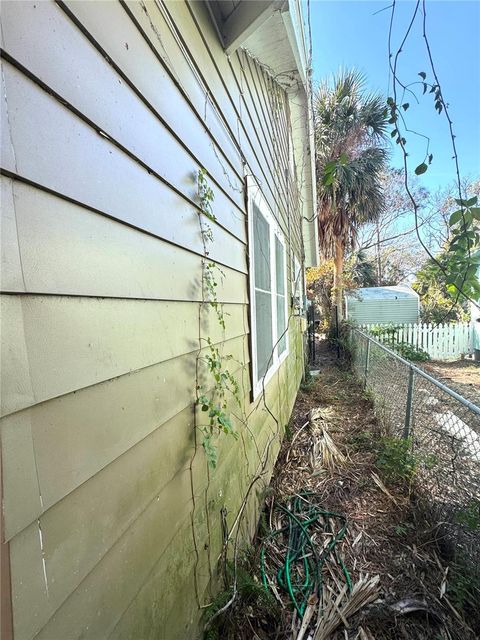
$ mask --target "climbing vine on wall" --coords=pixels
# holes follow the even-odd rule
[[[200,169],[197,174],[197,192],[199,203],[199,221],[204,257],[202,261],[202,280],[201,284],[202,298],[200,305],[199,330],[199,338],[200,348],[197,357],[196,404],[201,410],[201,417],[196,419],[196,426],[202,434],[202,444],[209,466],[215,469],[218,457],[215,436],[222,433],[238,438],[228,409],[229,401],[232,397],[241,407],[240,389],[237,381],[226,365],[235,360],[231,354],[224,355],[209,336],[202,336],[201,314],[209,308],[215,312],[216,320],[224,333],[226,328],[226,315],[217,295],[219,283],[226,275],[217,264],[209,259],[209,248],[214,239],[211,223],[217,221],[213,211],[214,192],[209,185],[206,170]],[[209,378],[200,385],[198,372],[200,362],[206,367]]]

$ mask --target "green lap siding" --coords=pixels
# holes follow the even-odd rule
[[[2,359],[1,418],[4,536],[9,545],[14,640],[159,640],[198,638],[202,611],[219,585],[217,563],[223,544],[222,513],[231,528],[248,492],[240,529],[240,542],[247,545],[255,530],[264,489],[269,480],[303,372],[303,319],[294,316],[289,325],[290,353],[266,386],[264,395],[252,402],[250,360],[249,256],[245,175],[252,170],[287,241],[287,274],[292,273],[292,257],[303,260],[302,219],[312,216],[306,188],[289,157],[289,135],[297,153],[309,141],[299,127],[298,101],[243,49],[227,58],[205,2],[9,2],[2,4],[2,78],[5,107],[2,111]],[[204,363],[207,337],[230,359],[228,367],[239,386],[240,407],[231,397],[227,405],[239,439],[221,433],[215,438],[219,459],[217,470],[208,470],[199,433],[194,431],[198,380],[208,394],[215,385]],[[203,167],[215,196],[208,260],[221,269],[216,295],[225,317],[225,330],[220,326],[214,309],[203,303],[204,248],[200,231],[197,173]],[[286,280],[290,315],[291,286]],[[248,488],[261,468],[263,476]]]

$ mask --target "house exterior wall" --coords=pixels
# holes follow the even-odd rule
[[[216,563],[222,547],[222,517],[231,528],[247,495],[240,539],[247,540],[255,530],[262,488],[268,483],[285,425],[289,420],[303,369],[301,318],[292,316],[289,326],[290,353],[258,399],[252,404],[249,365],[248,249],[245,174],[252,171],[288,242],[287,273],[294,255],[303,263],[301,177],[306,167],[291,169],[289,129],[298,148],[298,134],[291,123],[290,96],[243,50],[227,58],[203,2],[27,2],[2,4],[2,269],[2,356],[1,423],[5,538],[9,546],[14,636],[16,640],[185,639],[198,637],[199,606],[209,603],[216,585]],[[240,386],[241,410],[231,408],[239,438],[218,436],[219,467],[209,473],[194,425],[198,353],[202,335],[233,356],[231,369]],[[219,326],[212,309],[199,330],[203,249],[199,228],[196,174],[205,167],[214,196],[210,259],[224,271],[217,294],[226,314],[225,332]],[[250,482],[266,460],[265,474],[250,488]]]

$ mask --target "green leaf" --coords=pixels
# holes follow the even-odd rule
[[[410,106],[409,103],[404,103],[402,106],[402,108],[406,111],[409,107]]]
[[[212,439],[210,435],[205,435],[202,444],[208,464],[210,468],[215,469],[217,465],[217,451],[215,447],[212,442]]]
[[[429,166],[432,162],[433,158],[433,154],[429,154],[428,159]]]
[[[449,223],[450,226],[453,226],[459,222],[462,218],[463,213],[462,210],[457,210],[450,216]]]
[[[223,427],[225,432],[227,433],[229,431],[233,430],[233,426],[229,417],[224,414],[221,414],[218,418],[218,420],[219,424]]]
[[[465,207],[470,207],[476,204],[477,204],[477,196],[475,196],[467,200],[463,199],[455,199],[455,202],[459,205]]]
[[[396,128],[391,132],[391,136],[392,138],[396,136],[398,132]]]
[[[474,219],[480,221],[480,208],[478,207],[472,207],[470,210]]]
[[[426,73],[422,71],[423,72],[419,72],[418,74],[424,81],[426,78]]]
[[[423,83],[423,94],[425,94],[427,90],[427,88],[428,88],[426,83]]]
[[[416,167],[415,172],[416,175],[421,175],[427,171],[428,170],[428,166],[426,163],[422,163]]]
[[[326,173],[330,173],[335,170],[336,166],[336,161],[334,160],[330,160],[332,161],[327,162],[325,166],[324,171]]]
[[[348,163],[348,157],[346,153],[342,153],[338,161],[340,163],[338,164],[344,165]]]
[[[467,270],[467,279],[472,278],[470,277],[476,276],[477,270],[477,265],[473,264],[469,266]]]

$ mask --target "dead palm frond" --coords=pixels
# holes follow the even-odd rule
[[[351,593],[348,593],[348,588],[346,584],[336,598],[325,586],[322,601],[323,607],[322,614],[318,622],[313,640],[327,640],[336,629],[342,624],[348,629],[348,619],[362,608],[377,599],[379,594],[379,582],[380,578],[378,575],[372,578],[364,577],[354,584]]]
[[[310,465],[313,471],[317,471],[319,461],[323,468],[333,471],[337,466],[345,464],[346,458],[337,446],[330,435],[329,428],[328,418],[331,418],[331,413],[328,409],[317,408],[310,411],[309,418],[309,422],[313,440],[312,448],[310,454]]]

